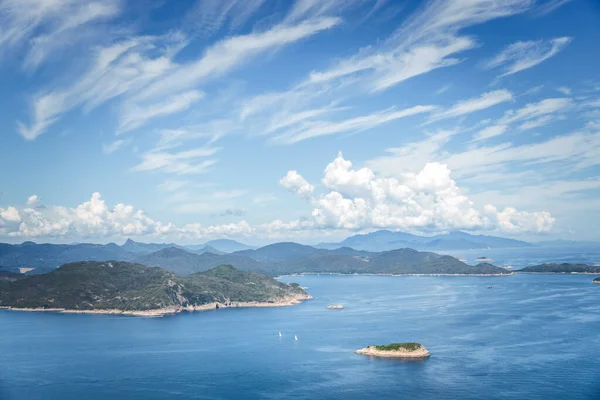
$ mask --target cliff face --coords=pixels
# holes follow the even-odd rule
[[[136,311],[193,309],[211,304],[214,309],[218,303],[226,306],[232,303],[284,303],[309,297],[298,285],[281,283],[265,275],[239,271],[229,266],[220,266],[205,272],[185,277],[180,277],[169,271],[131,263],[114,261],[112,262],[84,262],[67,264],[47,274],[31,276],[13,282],[3,282],[0,286],[0,306],[22,308],[46,308],[88,311],[99,310]]]

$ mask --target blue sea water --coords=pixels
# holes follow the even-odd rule
[[[155,318],[0,311],[0,399],[34,399],[330,399],[600,399],[600,285],[591,284],[592,275],[515,275],[503,277],[388,277],[366,276],[299,276],[282,278],[306,286],[315,299],[293,307],[218,310]],[[369,345],[401,341],[420,341],[433,353],[428,360],[413,362],[370,358],[354,354],[353,350]],[[346,308],[339,311],[325,310],[325,305],[341,303]]]

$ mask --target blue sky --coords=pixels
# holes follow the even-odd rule
[[[600,55],[596,49],[600,34],[600,4],[593,0],[448,0],[440,1],[344,0],[250,1],[0,0],[0,128],[0,193],[0,240],[11,242],[30,240],[49,242],[135,240],[195,243],[224,236],[256,244],[285,239],[308,243],[336,240],[358,232],[388,229],[428,234],[458,230],[534,240],[558,238],[600,240],[596,226],[600,219]]]

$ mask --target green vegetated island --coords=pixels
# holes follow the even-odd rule
[[[0,282],[0,307],[28,311],[57,311],[75,313],[99,313],[147,316],[158,316],[186,311],[200,311],[231,307],[250,307],[283,306],[296,304],[311,297],[296,284],[282,283],[266,275],[236,270],[231,266],[223,265],[184,277],[167,270],[134,263],[113,261],[109,262],[88,261],[66,264],[49,273],[29,276],[17,279],[12,275]]]
[[[518,271],[521,273],[560,273],[567,274],[571,273],[576,274],[600,274],[600,265],[573,264],[571,263],[547,263],[538,265],[525,267]]]
[[[408,342],[406,343],[395,343],[384,345],[371,345],[362,349],[356,350],[355,353],[369,356],[380,357],[410,359],[424,359],[430,356],[430,353],[422,344],[413,342]]]
[[[231,265],[240,270],[256,272],[275,276],[309,273],[410,275],[509,275],[514,272],[486,263],[470,265],[451,256],[415,250],[408,248],[377,252],[373,252],[344,247],[333,249],[324,249],[293,243],[278,243],[255,249],[239,250],[231,253],[213,252],[205,247],[196,250],[171,244],[147,244],[134,242],[129,239],[123,247],[115,244],[100,245],[94,244],[56,245],[28,242],[18,245],[0,244],[0,270],[12,272],[22,272],[27,269],[27,274],[37,274],[53,271],[57,266],[72,262],[87,261],[108,261],[112,260],[132,262],[170,270],[178,275],[189,275],[221,265]]]

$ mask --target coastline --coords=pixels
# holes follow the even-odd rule
[[[426,358],[430,356],[430,352],[423,346],[414,351],[395,350],[391,351],[378,350],[373,346],[367,346],[369,347],[353,351],[357,354],[376,357],[394,358],[411,359],[422,359]]]
[[[280,299],[274,302],[232,302],[224,303],[216,302],[199,305],[190,305],[185,307],[179,306],[166,307],[161,309],[141,310],[98,309],[89,310],[85,310],[58,308],[28,308],[5,306],[0,306],[0,309],[6,309],[11,311],[34,312],[54,312],[72,314],[94,314],[117,315],[129,316],[152,317],[159,317],[187,312],[209,311],[214,310],[232,308],[278,307],[290,306],[299,304],[306,300],[314,299],[310,294],[292,296]]]
[[[510,276],[517,274],[517,271],[513,271],[503,274],[444,274],[440,273],[436,274],[398,274],[376,273],[344,273],[322,272],[308,272],[292,274],[280,275],[273,278],[277,279],[283,277],[288,277],[310,275],[325,275],[348,276],[391,276],[395,277],[410,276],[417,276],[415,277],[424,276],[426,277],[431,276],[442,276],[471,277]]]
[[[596,272],[536,272],[522,271],[524,272],[514,271],[521,274],[536,274],[557,275],[597,275],[600,273]]]

